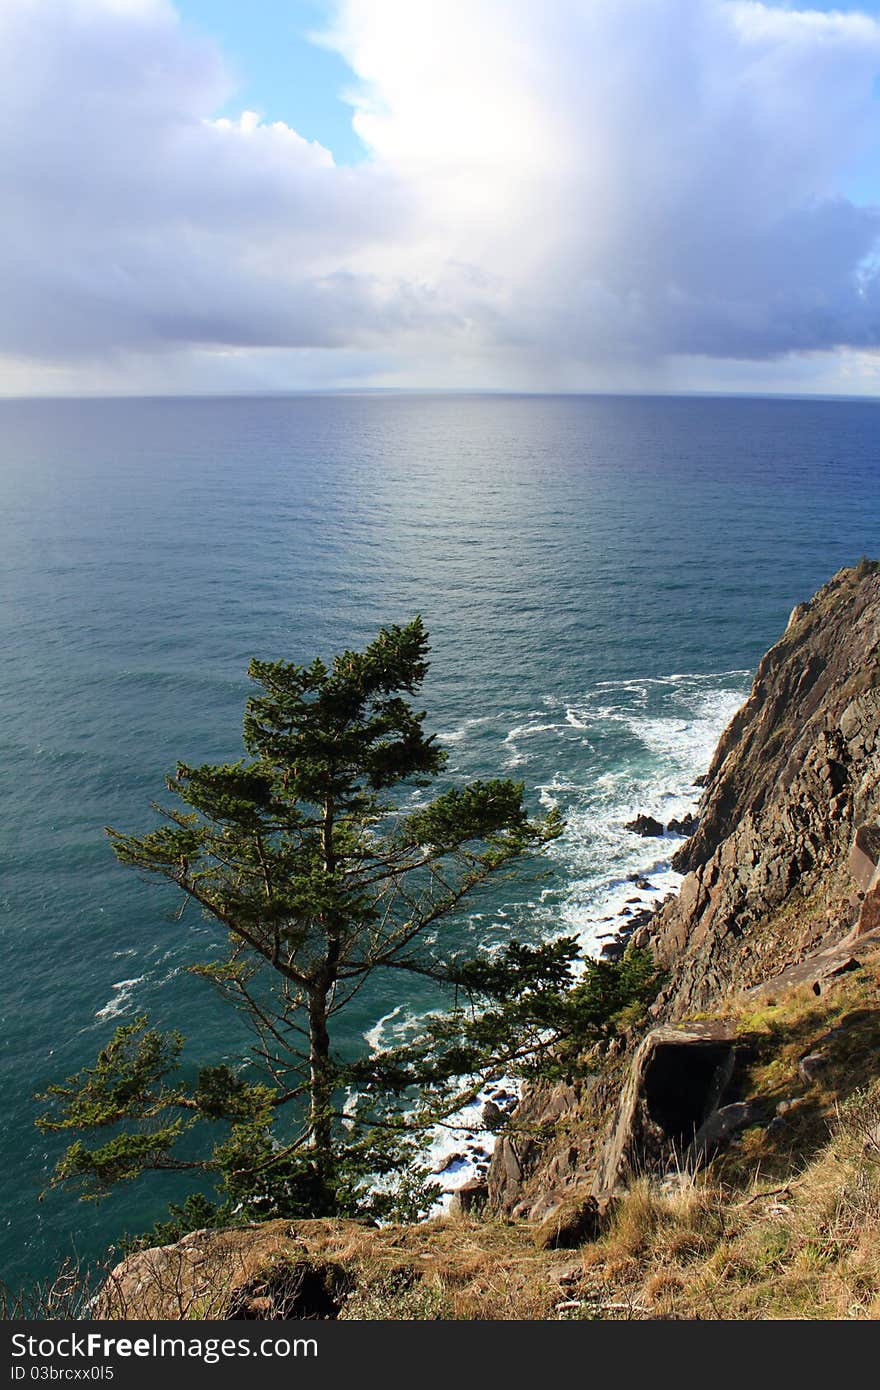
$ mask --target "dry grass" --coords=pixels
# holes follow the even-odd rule
[[[727,1007],[739,1035],[732,1098],[763,1098],[769,1116],[784,1101],[784,1115],[746,1130],[706,1172],[638,1182],[618,1202],[609,1231],[598,1241],[569,1252],[536,1250],[529,1226],[473,1219],[449,1220],[379,1230],[351,1221],[274,1222],[230,1232],[204,1232],[167,1252],[142,1252],[124,1276],[117,1268],[89,1316],[230,1317],[332,1316],[370,1320],[703,1319],[880,1319],[880,1020],[880,954],[818,997],[808,987],[789,991],[759,1008],[746,999]],[[7,1316],[71,1317],[83,1312],[88,1294],[70,1270],[51,1288],[39,1290],[28,1306],[7,1300]],[[818,1050],[825,1055],[825,1065],[805,1077],[799,1072],[799,1059]],[[334,1310],[318,1310],[325,1294]]]
[[[859,970],[840,979],[818,998],[809,986],[785,992],[758,1008],[746,998],[727,1006],[738,1031],[738,1059],[730,1099],[762,1098],[772,1116],[774,1105],[785,1102],[779,1119],[747,1129],[704,1174],[635,1183],[620,1201],[607,1236],[583,1252],[583,1277],[570,1316],[711,1319],[840,1319],[880,1317],[880,1082],[877,1078],[880,1049],[880,956],[876,955]],[[800,1059],[819,1050],[825,1064],[808,1077],[799,1072]]]
[[[880,1316],[880,1165],[843,1115],[840,1129],[819,1157],[782,1191],[760,1184],[750,1193],[730,1191],[710,1179],[683,1179],[678,1190],[663,1192],[642,1181],[622,1200],[613,1228],[584,1261],[583,1316],[594,1316],[601,1305],[630,1309],[629,1316],[699,1319],[773,1319],[870,1318]],[[870,1098],[876,1124],[880,1124],[880,1088]]]

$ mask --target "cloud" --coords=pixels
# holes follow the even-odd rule
[[[159,350],[184,343],[235,346],[344,346],[367,325],[371,335],[394,327],[384,285],[349,266],[350,258],[405,227],[405,196],[383,174],[336,168],[328,151],[280,123],[265,125],[247,111],[236,121],[211,118],[230,91],[220,58],[212,46],[185,30],[170,5],[153,0],[6,0],[0,23],[0,82],[8,118],[0,126],[0,174],[5,192],[0,239],[0,351],[55,359],[122,350]]]
[[[880,340],[879,212],[846,194],[875,140],[880,24],[861,14],[801,12],[727,0],[483,0],[341,0],[326,38],[351,66],[355,125],[370,157],[356,168],[337,167],[328,151],[281,124],[215,118],[232,90],[219,52],[185,26],[166,0],[5,0],[0,19],[0,75],[7,115],[0,128],[0,171],[7,194],[0,234],[0,353],[57,365],[163,354],[304,350],[363,364],[374,353],[382,380],[410,379],[415,362],[422,380],[518,386],[641,380],[646,369],[679,358],[757,360],[846,348],[869,354]]]

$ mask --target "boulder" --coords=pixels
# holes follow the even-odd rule
[[[662,824],[652,817],[644,814],[639,814],[635,819],[625,825],[625,829],[643,837],[657,837],[664,835],[664,828]]]
[[[485,1180],[475,1178],[464,1184],[453,1193],[448,1210],[449,1216],[453,1218],[478,1214],[484,1207],[488,1199],[488,1186]]]
[[[601,1235],[605,1226],[608,1204],[600,1202],[594,1194],[573,1193],[562,1201],[557,1208],[544,1219],[534,1233],[534,1243],[538,1249],[570,1249],[595,1240]]]
[[[481,1124],[485,1130],[492,1131],[499,1129],[505,1120],[505,1113],[495,1101],[490,1099],[484,1103],[481,1114]]]
[[[752,1125],[768,1118],[766,1103],[759,1100],[748,1100],[727,1105],[714,1110],[707,1118],[696,1133],[692,1142],[684,1156],[683,1168],[693,1171],[706,1164],[735,1134]]]
[[[694,834],[698,827],[699,823],[697,817],[692,814],[688,814],[679,819],[675,818],[670,821],[667,826],[667,833],[689,837]]]

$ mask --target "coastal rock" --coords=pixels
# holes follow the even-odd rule
[[[481,1114],[481,1123],[484,1129],[490,1131],[497,1130],[504,1123],[505,1117],[505,1113],[495,1101],[490,1099],[484,1103]]]
[[[668,1019],[700,1010],[731,989],[756,985],[768,976],[841,939],[855,925],[850,858],[854,844],[859,848],[858,872],[870,866],[873,838],[856,827],[880,825],[880,566],[867,564],[839,573],[800,610],[779,642],[761,659],[751,693],[722,736],[709,771],[698,828],[673,856],[673,865],[686,875],[677,897],[660,908],[652,925],[652,946],[660,964],[672,972],[659,1008]],[[873,930],[874,911],[880,926],[880,892],[865,914],[864,930]]]
[[[642,891],[654,891],[653,887],[649,880],[637,873],[629,875],[629,881],[633,882],[636,887]]]
[[[689,814],[679,819],[675,818],[669,822],[666,828],[668,833],[688,837],[694,834],[699,824],[698,818],[691,814]]]
[[[463,1153],[456,1151],[443,1157],[442,1161],[432,1170],[435,1175],[440,1175],[463,1162],[466,1156]]]
[[[785,988],[808,985],[817,995],[838,987],[880,942],[880,850],[871,828],[880,826],[880,564],[866,562],[837,574],[807,603],[799,605],[784,635],[761,661],[749,697],[723,733],[705,781],[698,826],[673,857],[674,866],[685,875],[678,894],[667,898],[630,937],[634,945],[649,946],[668,978],[650,1012],[659,1030],[711,1008],[727,996],[745,991],[761,1008]],[[515,1176],[503,1143],[490,1164],[490,1206],[501,1214],[540,1217],[553,1211],[564,1195],[591,1183],[596,1194],[641,1167],[661,1172],[670,1160],[675,1122],[664,1116],[660,1091],[643,1079],[658,1040],[642,1042],[627,1079],[627,1057],[605,1054],[591,1090],[568,1095],[563,1112],[541,1124],[548,1092],[528,1090],[517,1113],[535,1122],[526,1145],[527,1157]],[[733,1137],[744,1114],[687,1087],[689,1113],[678,1127],[680,1147],[687,1148],[717,1111],[727,1111],[703,1137]],[[772,1113],[755,1122],[788,1123]],[[621,942],[604,944],[616,956]]]
[[[584,1187],[585,1177],[598,1157],[602,1136],[590,1117],[611,1113],[623,1073],[614,1062],[604,1068],[601,1080],[591,1075],[573,1084],[540,1082],[529,1087],[513,1113],[508,1128],[498,1139],[491,1160],[488,1178],[490,1211],[498,1215],[542,1221],[576,1187]]]
[[[625,829],[643,837],[657,837],[664,835],[664,828],[662,824],[651,816],[644,814],[639,814],[635,819],[625,825]]]

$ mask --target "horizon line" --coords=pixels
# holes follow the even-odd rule
[[[714,399],[828,401],[880,403],[880,390],[875,394],[832,392],[687,390],[677,391],[607,390],[518,390],[507,388],[409,387],[355,387],[268,388],[263,390],[213,390],[178,392],[160,392],[0,393],[0,404],[11,402],[63,402],[247,400],[374,396],[411,397],[490,397],[546,399]]]

